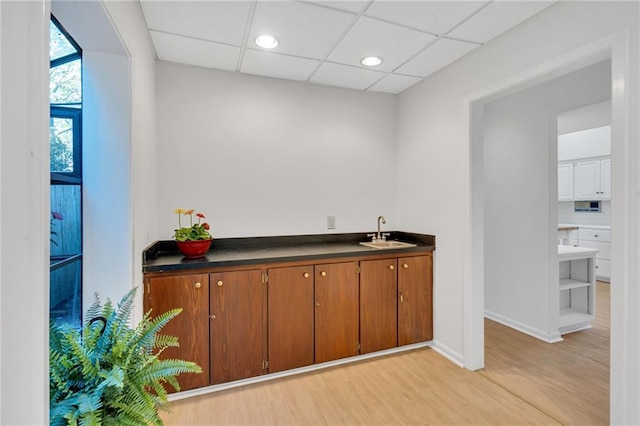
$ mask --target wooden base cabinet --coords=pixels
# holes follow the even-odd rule
[[[178,377],[181,391],[234,381],[396,347],[432,340],[432,253],[397,258],[385,253],[372,259],[333,259],[321,264],[305,264],[296,261],[283,265],[266,265],[230,268],[219,272],[215,269],[205,273],[180,275],[155,273],[145,276],[145,311],[152,309],[156,315],[177,307],[184,311],[163,329],[163,334],[179,337],[180,348],[168,348],[161,356],[193,361],[202,367],[203,374],[185,374]]]
[[[314,269],[313,265],[274,268],[268,269],[268,368],[270,373],[297,368],[314,364]]]
[[[203,369],[201,374],[182,374],[177,377],[181,390],[187,390],[210,385],[209,358],[209,276],[205,274],[193,274],[176,276],[151,278],[146,281],[145,302],[145,311],[152,310],[151,315],[155,316],[176,308],[180,308],[184,310],[162,329],[162,334],[167,335],[177,336],[180,347],[168,348],[160,355],[164,359],[182,359],[195,362]]]
[[[433,336],[432,295],[432,254],[424,256],[407,257],[398,259],[398,342],[399,346],[432,340]]]
[[[210,299],[211,324],[210,331],[211,357],[210,356],[211,383],[217,384],[261,375],[264,368],[263,362],[265,358],[263,352],[265,338],[263,328],[264,321],[263,312],[265,297],[262,281],[262,272],[258,270],[213,273],[208,276],[211,284]]]
[[[397,347],[397,307],[398,303],[397,272],[397,259],[382,259],[382,260],[360,261],[360,315],[361,353],[367,353]]]
[[[315,362],[319,363],[352,356],[359,354],[359,289],[357,271],[357,262],[346,262],[329,264],[315,265]]]

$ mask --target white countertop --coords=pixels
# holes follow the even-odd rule
[[[589,258],[595,258],[598,249],[589,248],[583,247],[578,247],[562,245],[558,245],[558,260],[571,260]]]
[[[583,225],[575,224],[559,223],[557,228],[569,228],[574,227],[585,228],[603,230],[610,230],[611,226],[597,225]]]

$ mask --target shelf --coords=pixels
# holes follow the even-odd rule
[[[579,288],[587,287],[592,285],[592,283],[579,280],[569,279],[560,279],[559,284],[559,290],[561,291],[574,289]]]
[[[587,313],[577,311],[571,308],[561,308],[560,311],[559,324],[560,328],[576,324],[584,323],[588,323],[594,319],[594,315]]]

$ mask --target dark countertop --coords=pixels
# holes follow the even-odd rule
[[[388,239],[414,243],[418,246],[398,249],[380,249],[363,246],[358,243],[371,240],[365,233],[335,234],[241,238],[214,239],[207,255],[196,259],[186,259],[178,251],[174,241],[157,241],[143,251],[143,272],[162,272],[214,267],[298,261],[303,260],[314,260],[350,256],[367,256],[387,253],[391,255],[435,251],[435,236],[401,232],[392,232]]]

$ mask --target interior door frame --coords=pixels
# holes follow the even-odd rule
[[[637,361],[629,351],[636,349],[638,325],[634,323],[639,315],[633,312],[638,309],[629,296],[637,293],[632,284],[638,282],[638,271],[629,260],[632,254],[630,249],[638,245],[631,232],[636,228],[633,223],[638,203],[633,196],[631,165],[635,151],[631,147],[631,125],[630,120],[631,100],[630,91],[631,75],[629,29],[623,29],[572,51],[472,93],[465,100],[465,114],[468,118],[466,125],[469,138],[469,210],[464,255],[464,367],[474,370],[484,368],[484,243],[483,134],[483,104],[609,58],[612,63],[612,154],[616,167],[612,174],[612,235],[612,259],[611,282],[615,282],[611,289],[611,304],[616,307],[611,311],[611,331],[610,418],[612,423],[633,423],[637,399],[640,395],[635,382],[638,376],[624,373],[631,371],[637,372]],[[557,261],[557,253],[551,253],[555,248],[556,236],[550,229],[550,262]],[[550,196],[557,196],[557,190],[550,190]]]

